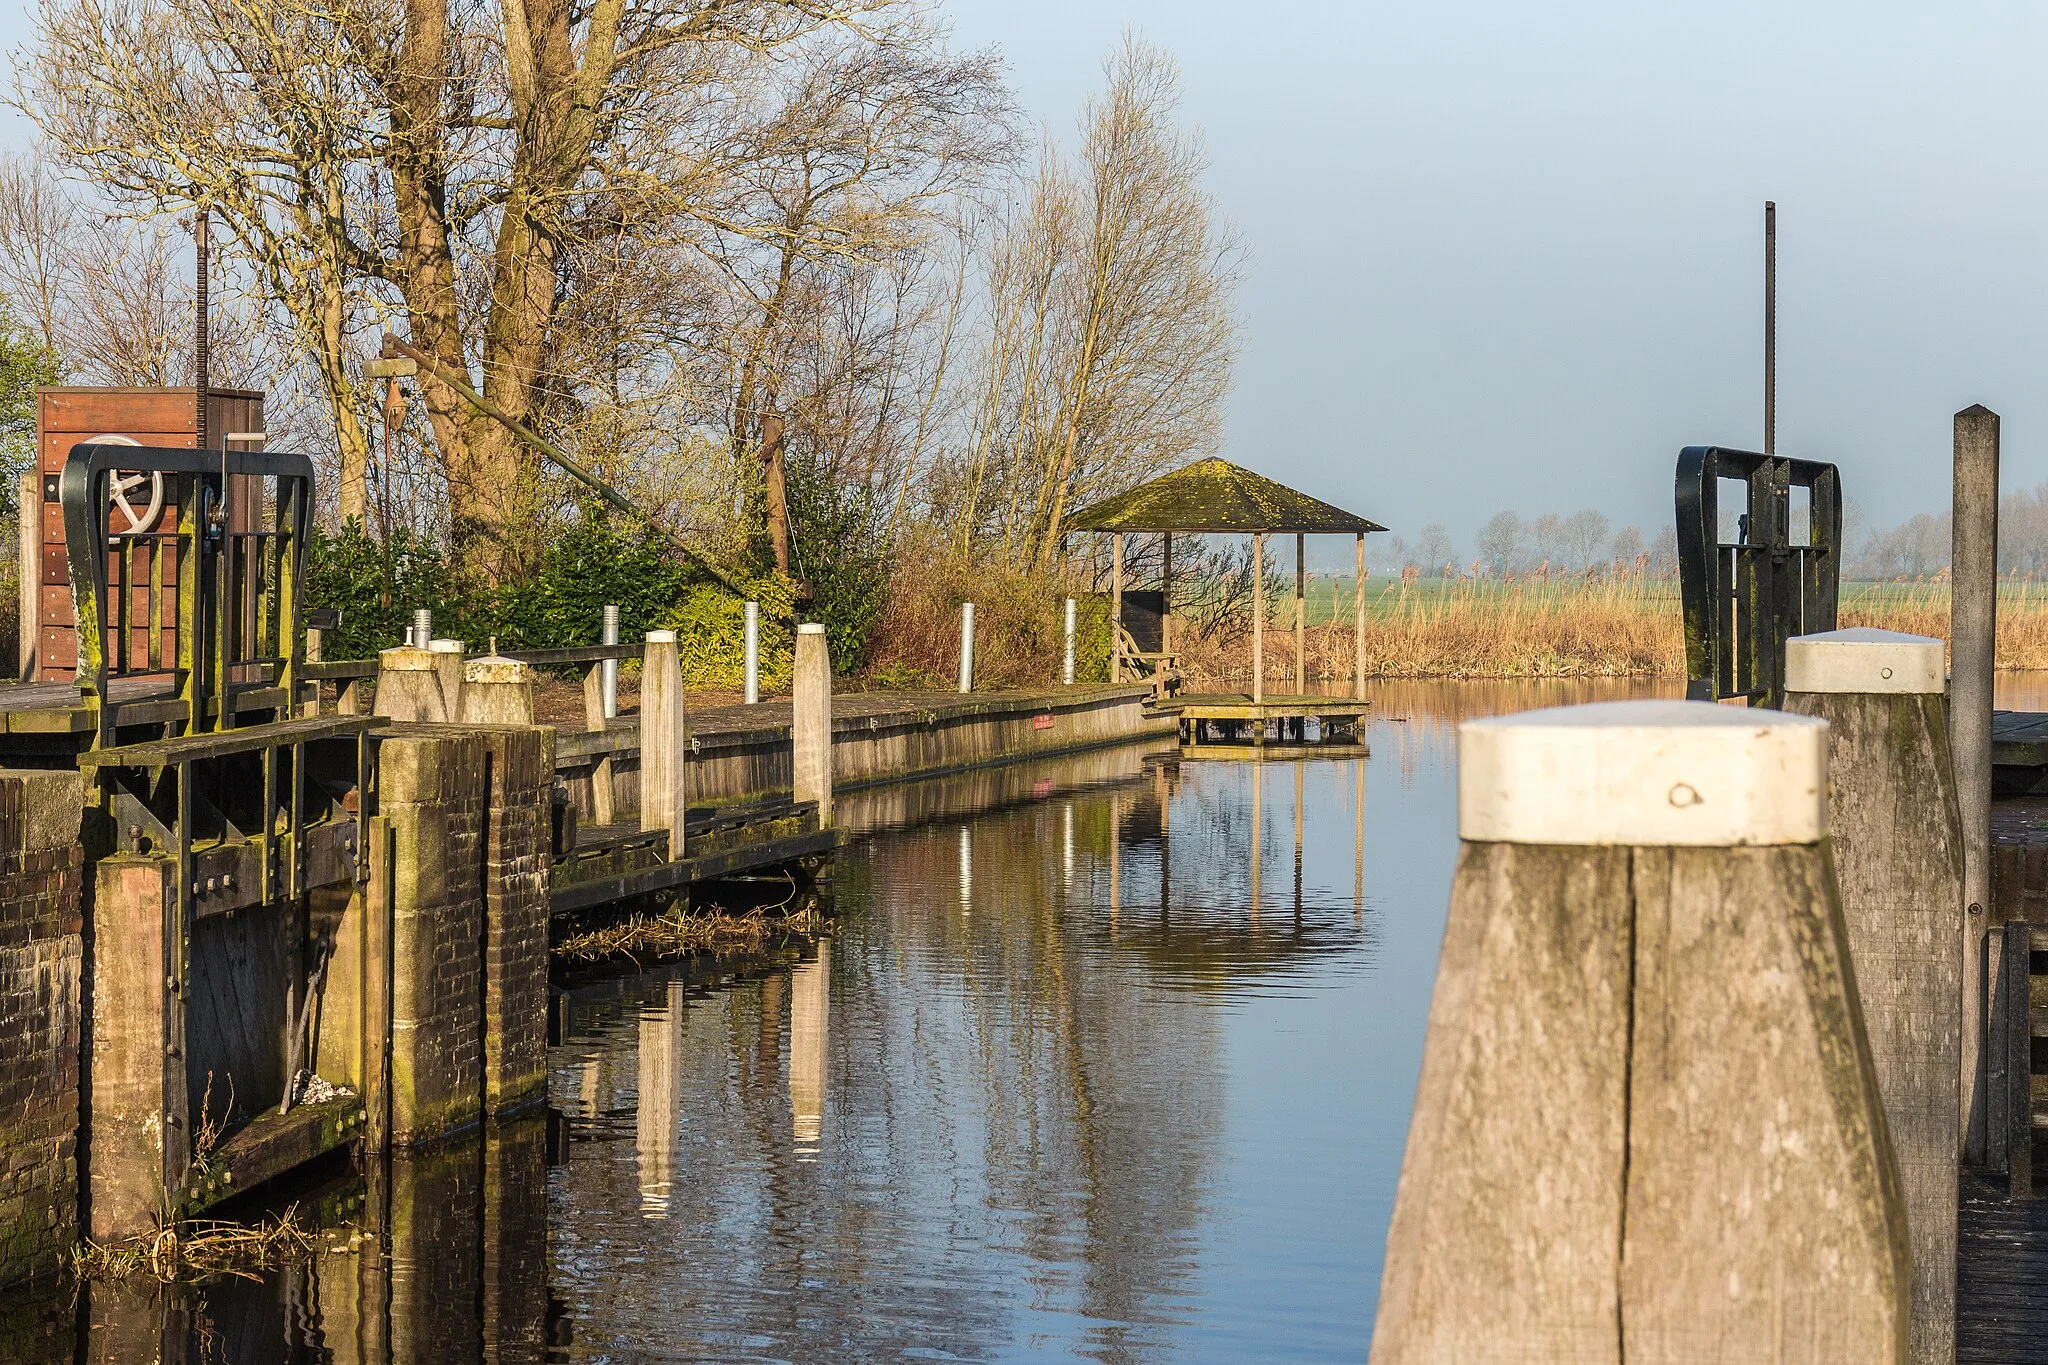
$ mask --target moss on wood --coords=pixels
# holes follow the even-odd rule
[[[1074,513],[1066,528],[1077,531],[1123,532],[1304,533],[1358,533],[1383,531],[1387,528],[1219,458],[1206,458]]]

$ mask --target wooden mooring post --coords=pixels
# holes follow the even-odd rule
[[[1974,405],[1954,417],[1950,720],[1963,845],[1966,983],[1962,999],[1961,1102],[1966,1126],[1965,1159],[1979,1165],[1987,1159],[1986,1006],[2001,976],[2002,936],[1992,932],[1995,919],[1992,891],[1991,804],[1991,722],[1995,660],[1999,454],[1999,416],[1981,405]]]
[[[1790,639],[1786,655],[1786,710],[1829,722],[1830,835],[1857,986],[1892,1145],[1899,1163],[1913,1254],[1910,1359],[1917,1365],[1945,1365],[1955,1359],[1958,1101],[1963,965],[1962,843],[1944,704],[1944,648],[1937,639],[1858,627]]]
[[[820,825],[830,825],[833,780],[832,685],[828,643],[822,623],[801,623],[797,628],[794,653],[792,731],[793,795],[798,802],[816,802]]]
[[[1388,1242],[1371,1359],[1379,1365],[1459,1361],[1636,1365],[1903,1361],[1907,1340],[1908,1226],[1855,989],[1828,846],[1827,725],[1813,718],[1685,702],[1617,702],[1465,723],[1460,732],[1459,856],[1416,1103]]]

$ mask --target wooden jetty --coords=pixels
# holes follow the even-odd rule
[[[1176,720],[1188,756],[1256,759],[1296,755],[1328,743],[1356,753],[1358,721],[1364,710],[1365,536],[1387,528],[1233,464],[1214,458],[1201,460],[1074,513],[1069,530],[1111,536],[1112,610],[1112,681],[1146,680],[1155,688],[1154,712]],[[1184,692],[1174,620],[1174,537],[1217,534],[1249,535],[1253,573],[1250,693],[1189,695]],[[1354,538],[1356,559],[1354,695],[1350,698],[1311,697],[1307,691],[1305,538],[1310,534],[1347,534]],[[1266,690],[1266,598],[1264,574],[1266,536],[1291,533],[1295,539],[1293,691],[1269,696]],[[1158,588],[1137,592],[1126,584],[1127,536],[1159,536]],[[1310,720],[1316,722],[1316,739],[1308,738]]]

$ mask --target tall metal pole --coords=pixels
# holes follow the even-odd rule
[[[1064,624],[1064,641],[1063,684],[1072,686],[1075,681],[1076,652],[1075,647],[1076,625],[1076,598],[1068,597],[1065,601]]]
[[[1773,455],[1775,447],[1775,340],[1776,294],[1775,284],[1776,244],[1775,202],[1765,201],[1765,247],[1764,436],[1763,453]]]
[[[202,450],[209,448],[208,414],[210,382],[209,294],[210,211],[200,206],[195,217],[195,384],[196,388],[195,447]],[[226,491],[224,485],[220,493],[225,497]]]
[[[1989,932],[1997,916],[1992,897],[1990,816],[1992,765],[1991,761],[1999,463],[1999,417],[1980,404],[1955,414],[1954,437],[1950,731],[1962,830],[1964,874],[1964,974],[1961,1077],[1966,1159],[1979,1164],[1985,1159],[1984,1044],[1990,985],[1999,980],[2002,935]]]

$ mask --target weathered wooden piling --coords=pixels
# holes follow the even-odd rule
[[[1950,723],[1963,844],[1966,983],[1962,1001],[1961,1101],[1966,1121],[1965,1158],[1980,1165],[1986,1158],[1986,1084],[1984,1054],[1988,996],[2000,976],[2001,936],[1990,933],[1993,919],[1990,816],[1991,790],[1991,721],[1995,659],[1999,458],[1999,417],[1981,405],[1973,405],[1954,416]]]
[[[1399,1362],[1863,1362],[1905,1359],[1909,1256],[1904,1211],[1855,988],[1827,844],[1826,725],[1810,718],[1681,702],[1626,702],[1534,712],[1461,726],[1460,855],[1386,1261],[1371,1359]]]
[[[792,730],[793,796],[798,802],[817,802],[820,824],[830,824],[833,779],[832,684],[828,645],[823,624],[805,622],[797,627],[794,661]]]
[[[452,719],[446,708],[446,695],[441,682],[438,657],[426,648],[407,645],[384,650],[378,654],[378,675],[372,714],[400,721],[446,722]]]
[[[1899,1163],[1913,1254],[1910,1359],[1918,1365],[1942,1365],[1955,1359],[1955,1303],[1963,909],[1961,836],[1944,708],[1943,643],[1937,639],[1859,628],[1791,638],[1786,647],[1786,710],[1829,722],[1830,835],[1857,986],[1893,1148]]]
[[[641,737],[640,796],[642,830],[667,830],[673,857],[681,857],[687,801],[686,787],[688,744],[684,693],[675,633],[669,630],[648,631],[644,642],[641,693]]]

